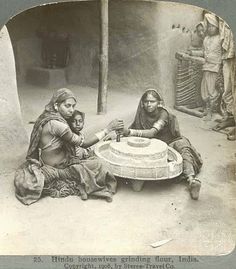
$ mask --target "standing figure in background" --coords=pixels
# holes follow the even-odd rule
[[[223,113],[223,118],[219,122],[213,129],[217,131],[228,127],[235,126],[235,117],[236,119],[235,110],[236,97],[235,80],[236,65],[235,56],[235,46],[234,41],[233,34],[229,26],[223,19],[219,18],[219,33],[221,38],[222,48],[223,72],[223,76],[224,84],[222,97],[221,104],[221,109]]]
[[[191,39],[191,45],[188,50],[188,54],[191,56],[198,57],[203,57],[203,42],[205,37],[206,31],[206,27],[204,21],[201,21],[196,25],[195,30],[195,34],[192,34]],[[195,105],[188,105],[187,107],[191,108],[202,107],[203,103],[201,93],[201,83],[203,75],[202,68],[202,63],[196,60],[198,58],[195,58],[195,60],[191,59],[190,61],[191,63],[194,80],[195,86],[196,84],[195,93]]]
[[[176,83],[175,108],[182,111],[183,108],[191,114],[190,111],[191,110],[202,106],[201,88],[202,74],[202,66],[205,61],[203,57],[203,42],[205,35],[205,25],[203,21],[200,21],[195,27],[194,31],[191,32],[191,43],[187,51],[178,51],[175,56],[177,58],[178,62],[177,66]]]
[[[194,33],[192,33],[191,38],[191,45],[189,49],[190,50],[200,50],[202,51],[204,38],[205,38],[205,33],[206,29],[204,21],[201,21],[196,25]],[[201,54],[200,56],[202,56],[202,53]],[[197,54],[196,56],[198,56]]]
[[[219,33],[219,23],[218,19],[215,15],[211,14],[205,14],[205,18],[207,22],[207,34],[203,42],[203,50],[205,62],[203,65],[203,76],[201,84],[201,94],[204,104],[206,120],[212,120],[212,113],[220,94],[216,88],[216,83],[218,75],[222,62],[222,52],[221,41]]]

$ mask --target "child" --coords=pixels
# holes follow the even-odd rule
[[[203,72],[203,76],[201,84],[201,94],[203,101],[205,105],[205,113],[206,117],[205,120],[211,120],[212,116],[212,112],[216,104],[217,99],[218,99],[220,94],[216,88],[216,83],[218,75],[222,62],[222,50],[221,41],[219,33],[219,24],[218,19],[215,15],[211,14],[205,14],[205,18],[207,23],[207,34],[203,42],[203,48],[205,63],[202,68]]]
[[[123,128],[123,120],[114,120],[109,123],[106,128],[98,132],[94,135],[89,137],[85,139],[84,135],[81,132],[84,126],[85,115],[82,111],[75,110],[71,118],[67,121],[72,131],[77,135],[81,137],[81,141],[80,146],[75,146],[71,148],[72,154],[70,161],[70,164],[77,164],[78,160],[84,160],[85,165],[83,169],[85,169],[87,174],[96,178],[98,177],[98,173],[103,173],[107,174],[112,173],[108,170],[108,172],[104,172],[107,167],[95,156],[93,151],[90,147],[106,137],[107,134],[115,129],[113,128],[120,124],[118,130]],[[86,187],[83,182],[81,185],[79,183],[78,187],[82,200],[88,200],[88,194],[86,188],[90,189],[91,187],[86,184]],[[95,195],[98,196],[105,197],[108,202],[112,202],[112,198],[109,190],[105,191],[101,191],[97,190]],[[101,183],[95,183],[97,186]],[[87,171],[92,168],[91,172]],[[97,168],[95,168],[95,164]],[[85,148],[81,147],[84,146]],[[90,160],[85,160],[88,159]]]
[[[196,51],[198,50],[202,50],[203,45],[203,41],[205,37],[205,25],[203,21],[201,21],[196,25],[194,33],[192,33],[191,38],[191,45],[189,49],[190,51],[192,50]],[[201,54],[199,55],[201,56],[203,55]],[[197,56],[199,56],[198,55],[194,55]]]
[[[74,133],[82,137],[82,144],[84,140],[84,136],[81,132],[82,128],[83,130],[84,124],[85,115],[83,112],[76,110],[75,110],[72,116],[68,122],[71,129]],[[82,159],[86,159],[93,155],[92,154],[91,148],[86,148],[86,149],[79,146],[77,146],[73,149],[73,153],[74,157],[77,157],[82,160]]]

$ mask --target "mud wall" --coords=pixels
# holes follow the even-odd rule
[[[156,87],[161,91],[167,104],[171,107],[174,103],[174,97],[176,62],[175,55],[176,51],[185,50],[190,44],[191,37],[190,30],[194,29],[197,22],[201,20],[202,13],[202,9],[196,7],[180,4],[164,2],[152,2],[113,1],[110,4],[110,88],[126,89],[141,92],[148,87]]]
[[[160,88],[168,105],[172,106],[174,102],[175,71],[176,67],[175,52],[187,48],[190,43],[190,34],[189,30],[193,30],[195,25],[201,18],[202,10],[191,6],[166,2],[120,1],[110,1],[109,2],[109,89],[113,90],[142,92],[147,87],[155,87]],[[99,6],[97,1],[62,3],[53,5],[38,7],[27,11],[15,17],[7,24],[13,45],[16,59],[17,77],[19,82],[24,82],[28,67],[41,65],[41,57],[40,53],[41,41],[36,35],[36,30],[42,27],[48,26],[59,31],[67,31],[71,37],[71,57],[66,71],[68,83],[97,87],[98,83],[99,31]]]
[[[24,130],[21,118],[21,114],[20,107],[17,90],[16,76],[14,56],[12,47],[8,32],[6,27],[3,27],[0,32],[0,53],[0,119],[0,170],[2,171],[6,170],[13,164],[9,162],[9,158],[13,160],[19,157],[25,150],[24,146],[26,146],[27,140],[26,134]]]

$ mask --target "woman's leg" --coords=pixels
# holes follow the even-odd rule
[[[84,189],[88,196],[100,197],[105,199],[111,203],[113,194],[116,192],[117,182],[115,178],[105,165],[96,157],[94,157],[81,161],[80,163],[71,165],[67,168],[66,168],[69,174],[73,179],[77,178],[80,184]]]
[[[201,187],[201,182],[196,176],[194,169],[193,163],[188,161],[186,161],[186,157],[185,153],[182,153],[183,161],[183,174],[186,179],[188,183],[190,194],[192,199],[197,200],[198,200]]]
[[[192,199],[197,200],[199,197],[200,190],[201,186],[201,182],[196,176],[199,172],[202,165],[202,161],[200,156],[195,149],[185,137],[183,137],[176,141],[175,141],[168,146],[170,146],[180,153],[183,159],[183,170],[182,177],[188,182],[190,193]]]

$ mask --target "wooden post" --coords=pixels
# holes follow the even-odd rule
[[[108,0],[100,0],[100,47],[99,68],[99,85],[98,94],[97,109],[97,113],[100,114],[105,114],[107,111],[107,97],[108,75]]]

